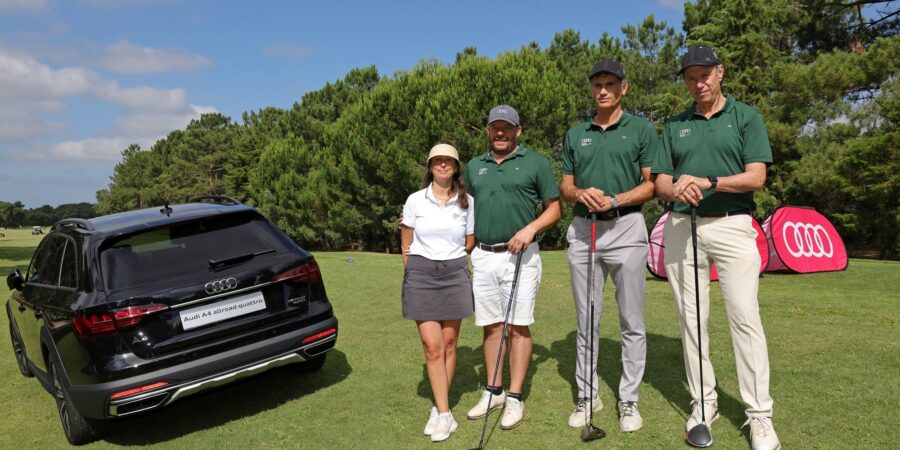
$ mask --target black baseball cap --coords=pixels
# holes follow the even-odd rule
[[[625,74],[624,69],[620,62],[612,59],[603,59],[594,64],[589,79],[591,79],[595,76],[601,73],[609,73],[616,76],[620,81],[625,79]]]
[[[688,48],[687,52],[683,55],[681,63],[681,68],[678,73],[681,74],[687,68],[693,66],[714,66],[722,63],[712,48],[705,46],[693,46]]]

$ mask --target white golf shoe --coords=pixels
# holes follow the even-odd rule
[[[482,418],[490,411],[503,407],[506,400],[506,395],[505,390],[498,395],[493,395],[487,389],[483,390],[480,398],[477,404],[467,412],[467,419],[474,420]]]
[[[448,411],[447,413],[439,414],[435,428],[431,436],[431,441],[436,442],[443,441],[449,438],[451,434],[457,430],[458,424],[453,417],[451,412]]]
[[[742,428],[749,424],[751,432],[751,446],[752,450],[779,450],[781,446],[770,417],[751,417],[743,424]]]
[[[625,401],[618,402],[619,421],[620,427],[623,432],[633,432],[639,430],[642,426],[642,418],[637,407],[637,402]]]
[[[431,409],[430,416],[428,420],[424,429],[424,434],[430,436],[434,431],[437,425],[439,413],[436,407],[433,406]]]
[[[568,426],[575,428],[579,428],[585,425],[586,418],[589,402],[587,398],[579,399],[575,409],[570,415],[568,419]],[[595,412],[600,411],[603,407],[603,405],[599,395],[592,400],[593,411]]]
[[[702,414],[700,402],[692,401],[693,410],[691,415],[686,422],[686,433],[702,422]],[[705,410],[706,424],[711,428],[712,423],[719,418],[717,404],[714,400],[713,402],[704,402]]]
[[[506,430],[514,428],[522,423],[524,419],[525,411],[524,402],[511,397],[507,397],[505,402],[504,411],[500,423],[501,429]]]

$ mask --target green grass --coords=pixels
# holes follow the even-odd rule
[[[477,445],[482,422],[465,420],[465,412],[477,399],[484,371],[481,353],[481,331],[468,319],[463,324],[459,347],[459,362],[450,402],[461,427],[447,442],[433,445],[421,433],[431,404],[420,345],[414,323],[401,319],[399,292],[402,270],[399,256],[371,253],[317,253],[317,257],[341,326],[338,344],[320,373],[299,376],[286,368],[178,402],[162,411],[116,423],[107,439],[88,447],[151,445],[167,448],[468,448]],[[900,440],[900,376],[900,263],[854,259],[846,272],[806,275],[765,275],[761,281],[761,309],[770,350],[776,427],[784,448],[894,448]],[[689,406],[675,312],[666,282],[649,278],[645,311],[648,334],[648,367],[641,389],[640,407],[645,425],[638,433],[624,434],[618,430],[613,399],[621,373],[616,305],[608,288],[601,327],[600,367],[603,408],[594,419],[610,436],[592,444],[581,444],[578,430],[568,428],[565,421],[573,406],[575,320],[564,252],[544,252],[544,274],[533,328],[534,354],[525,389],[527,412],[525,424],[509,432],[498,429],[499,413],[491,416],[487,448],[682,448],[683,427]],[[20,377],[7,340],[0,347],[0,401],[5,407],[0,417],[0,448],[66,448],[52,399],[34,380]],[[747,431],[739,429],[745,419],[734,368],[734,358],[721,296],[714,284],[710,332],[722,418],[713,425],[716,449],[749,448]],[[0,241],[0,269],[5,275],[12,266],[25,267],[40,236],[32,238],[26,230],[2,230],[8,236]],[[0,325],[5,330],[7,319],[3,313]]]

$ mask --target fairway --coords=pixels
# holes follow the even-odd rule
[[[463,322],[458,353],[458,368],[450,396],[451,406],[460,427],[447,442],[432,444],[422,432],[431,404],[422,351],[414,323],[400,318],[401,256],[372,253],[315,253],[340,325],[338,341],[321,372],[299,375],[287,367],[229,386],[180,401],[160,411],[116,423],[107,438],[86,448],[145,445],[163,448],[469,448],[477,445],[482,422],[466,420],[465,413],[477,400],[484,381],[480,330],[469,318]],[[772,371],[771,390],[775,403],[775,426],[784,448],[895,448],[900,439],[897,428],[900,418],[900,262],[851,260],[848,271],[813,275],[765,274],[760,284],[760,306],[769,347]],[[611,282],[606,293],[600,332],[600,395],[605,407],[595,415],[595,424],[609,432],[606,439],[586,444],[579,440],[580,430],[565,425],[574,401],[575,318],[565,252],[543,252],[543,277],[533,326],[534,352],[525,387],[526,420],[519,428],[500,431],[497,413],[491,415],[485,448],[683,448],[683,427],[690,408],[676,318],[667,283],[649,277],[645,310],[648,339],[648,359],[639,405],[645,426],[637,433],[623,434],[618,428],[614,397],[621,373],[617,314]],[[52,398],[34,380],[19,376],[7,337],[0,347],[0,403],[0,448],[67,448]],[[709,329],[722,418],[712,425],[716,449],[749,448],[748,429],[740,430],[745,418],[735,373],[733,353],[721,294],[713,283]],[[30,230],[1,230],[7,237],[0,239],[0,270],[5,277],[13,267],[26,268],[34,247],[42,236],[30,236]],[[4,311],[0,324],[5,334],[9,323]],[[1,290],[4,305],[9,296],[5,285]]]

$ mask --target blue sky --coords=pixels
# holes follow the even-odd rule
[[[147,149],[157,140],[205,112],[218,111],[239,122],[242,112],[270,106],[288,108],[303,95],[343,76],[353,68],[374,65],[382,75],[412,68],[419,60],[433,58],[450,63],[464,47],[475,46],[479,54],[492,57],[535,41],[544,49],[556,33],[571,27],[593,43],[605,32],[619,37],[622,25],[638,23],[651,14],[681,31],[683,0],[583,1],[454,1],[334,2],[312,1],[111,0],[0,0],[0,201],[22,201],[27,208],[95,200],[95,192],[105,187],[122,150],[133,142]]]

